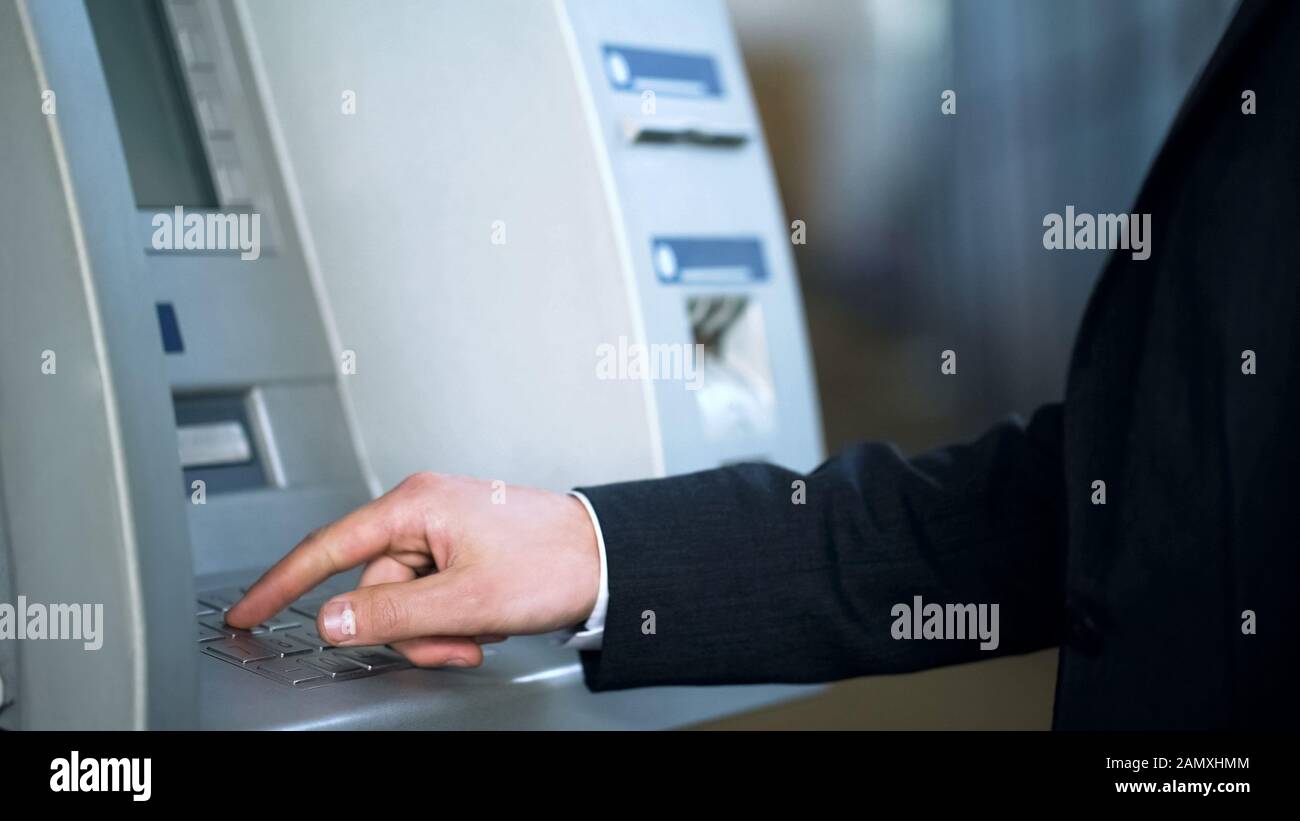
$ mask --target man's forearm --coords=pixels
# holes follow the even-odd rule
[[[851,448],[805,476],[765,464],[738,465],[669,479],[582,488],[598,517],[605,539],[609,600],[601,651],[583,653],[588,684],[596,690],[648,685],[823,681],[866,674],[898,672],[1047,647],[1056,641],[1061,595],[1059,570],[1064,538],[1060,406],[1042,408],[1027,427],[1008,422],[998,425],[973,443],[953,446],[905,460],[891,445],[865,444]],[[982,650],[979,641],[905,641],[894,638],[895,605],[912,604],[918,595],[924,603],[999,605],[997,648]]]

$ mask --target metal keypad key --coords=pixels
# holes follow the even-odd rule
[[[346,650],[341,654],[370,671],[376,671],[383,670],[401,665],[404,661],[403,657],[382,647],[367,647]]]
[[[354,673],[362,672],[364,668],[341,655],[330,653],[303,658],[304,662],[332,678]]]
[[[289,635],[272,633],[258,638],[258,643],[263,645],[276,652],[283,657],[299,655],[314,652],[314,648],[297,641]]]
[[[199,603],[219,612],[226,612],[243,596],[238,589],[207,592],[200,594],[198,598]]]
[[[279,654],[252,638],[235,638],[211,643],[205,646],[205,651],[239,664],[244,665],[254,662],[277,658]]]
[[[257,671],[291,686],[326,680],[326,676],[322,672],[303,663],[300,659],[292,658],[285,658],[261,663],[256,667]]]

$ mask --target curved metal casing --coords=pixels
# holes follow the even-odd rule
[[[0,716],[3,726],[46,728],[159,728],[195,725],[197,718],[192,626],[193,578],[184,510],[176,502],[180,480],[171,407],[151,300],[145,297],[143,259],[129,240],[135,211],[114,117],[84,8],[80,3],[0,1],[0,110],[6,111],[0,146],[0,471],[4,532],[10,555],[10,594],[34,602],[103,604],[103,647],[93,651],[74,641],[17,641],[17,677],[6,674],[15,703]],[[43,91],[57,89],[55,114],[42,113]],[[46,373],[47,352],[54,353],[54,372]]]

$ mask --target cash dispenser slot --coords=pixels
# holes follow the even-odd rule
[[[738,148],[747,144],[751,138],[749,131],[743,128],[725,125],[700,123],[689,121],[666,121],[653,118],[638,119],[630,117],[623,120],[622,126],[625,139],[632,144],[676,144],[712,148]]]
[[[709,441],[717,441],[770,435],[777,426],[777,402],[764,314],[760,303],[744,294],[729,293],[690,296],[685,302],[693,341],[700,353],[698,365],[701,370],[698,389],[694,391],[704,434]]]
[[[195,394],[176,394],[173,400],[177,428],[178,454],[187,494],[194,491],[194,481],[202,481],[207,494],[216,494],[267,487],[270,483],[263,456],[259,451],[249,406],[252,396],[246,391]]]

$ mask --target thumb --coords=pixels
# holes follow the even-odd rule
[[[450,568],[416,580],[398,583],[368,585],[332,598],[321,607],[318,616],[318,629],[322,637],[334,644],[343,646],[376,645],[428,636],[467,637],[488,633],[486,614],[480,607],[468,607],[474,598],[466,595],[462,571]]]

